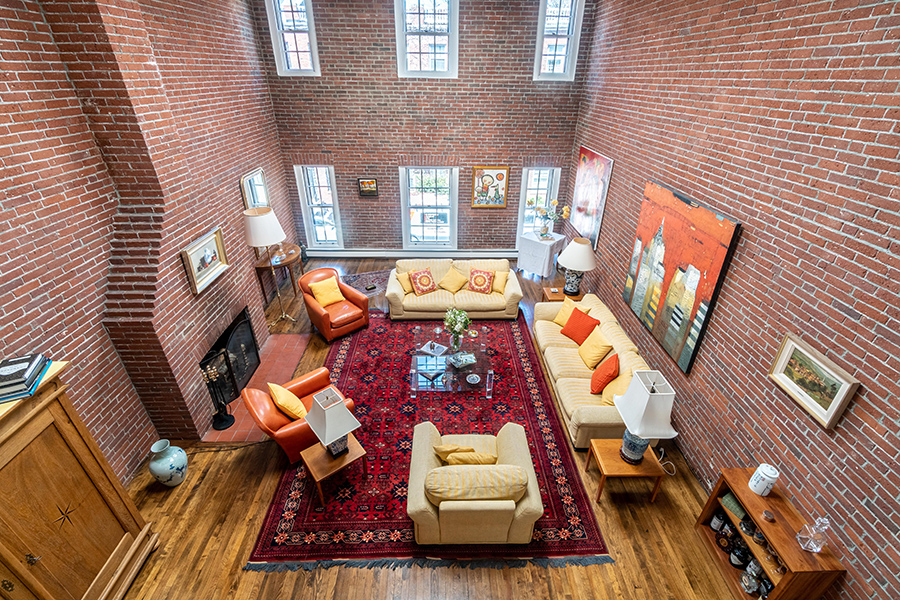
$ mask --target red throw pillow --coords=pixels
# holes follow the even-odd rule
[[[591,381],[591,394],[601,394],[607,385],[619,376],[619,360],[617,354],[612,354],[599,364],[592,374]]]
[[[472,268],[470,271],[470,275],[468,285],[469,290],[486,294],[491,294],[493,289],[494,272]]]
[[[600,324],[600,321],[589,316],[577,308],[575,308],[561,331],[562,334],[572,339],[579,345],[583,344],[596,326]]]
[[[418,271],[410,272],[410,281],[414,291],[417,296],[431,292],[436,290],[438,286],[429,268]]]

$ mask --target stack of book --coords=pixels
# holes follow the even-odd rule
[[[0,403],[8,402],[31,396],[36,390],[44,374],[51,364],[51,360],[42,354],[34,354],[0,361]]]

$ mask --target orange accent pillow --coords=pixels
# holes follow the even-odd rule
[[[592,374],[591,381],[591,394],[601,394],[606,386],[619,376],[619,360],[617,354],[612,354],[599,364]]]
[[[423,270],[410,272],[410,281],[416,295],[422,295],[436,290],[438,286],[429,268]]]
[[[575,308],[561,331],[562,334],[568,337],[580,345],[584,343],[595,327],[599,325],[600,321],[589,316],[578,308]]]
[[[493,290],[493,286],[494,272],[477,269],[474,268],[470,270],[470,275],[468,285],[469,290],[485,294],[491,294]]]

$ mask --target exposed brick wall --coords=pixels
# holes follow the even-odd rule
[[[720,467],[775,463],[798,509],[808,517],[828,516],[833,523],[828,542],[850,573],[826,595],[830,598],[897,598],[900,557],[897,552],[900,479],[895,475],[898,441],[897,382],[900,378],[900,285],[900,228],[898,107],[898,3],[698,1],[640,3],[611,0],[597,7],[588,77],[571,165],[579,145],[586,145],[616,160],[597,254],[602,265],[587,281],[605,300],[654,368],[661,369],[677,391],[674,419],[679,444],[701,480],[711,485]],[[691,375],[684,376],[623,302],[621,292],[629,262],[644,184],[649,178],[664,183],[743,223],[740,241]],[[795,332],[863,382],[836,429],[827,432],[767,378],[768,369],[786,331]]]
[[[97,146],[38,3],[20,2],[0,6],[0,55],[4,64],[0,86],[0,154],[5,168],[0,176],[0,321],[0,356],[6,357],[41,351],[55,359],[71,361],[70,369],[61,377],[70,387],[69,396],[119,478],[128,478],[156,438],[156,431],[101,323],[112,254],[113,221],[119,197]]]
[[[328,164],[334,166],[345,248],[402,248],[401,203],[399,185],[399,166],[459,166],[459,249],[514,248],[523,166],[567,166],[578,110],[581,75],[572,83],[532,81],[539,3],[525,0],[460,3],[459,79],[399,79],[397,73],[393,0],[325,2],[313,2],[322,77],[280,77],[276,74],[263,1],[255,0],[257,20],[282,147],[292,202],[299,198],[291,167],[296,164]],[[471,209],[472,168],[477,165],[507,165],[511,167],[507,209]],[[378,179],[378,198],[358,196],[357,177]],[[583,73],[591,23],[591,9],[588,5],[577,74]],[[407,162],[418,157],[436,161],[420,165]],[[305,238],[298,211],[298,232]]]

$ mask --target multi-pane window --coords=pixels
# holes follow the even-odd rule
[[[266,5],[279,75],[305,75],[316,76],[320,74],[316,47],[313,17],[310,0],[267,0]]]
[[[550,211],[550,201],[558,198],[560,168],[526,168],[523,172],[523,181],[519,215],[519,234],[539,231],[546,222],[539,214],[539,209]]]
[[[420,167],[400,168],[401,182],[401,190],[404,206],[404,247],[427,246],[446,248],[456,246],[456,214],[458,169],[452,168]]]
[[[335,192],[333,167],[327,166],[295,166],[295,172],[301,195],[301,203],[308,244],[310,248],[325,247],[343,247],[337,199]]]
[[[458,26],[457,0],[395,0],[395,16],[398,62],[398,74],[402,77],[440,77],[451,78],[456,77],[457,69]]]
[[[539,23],[534,80],[573,80],[578,49],[584,5],[582,0],[541,0],[541,17]]]

